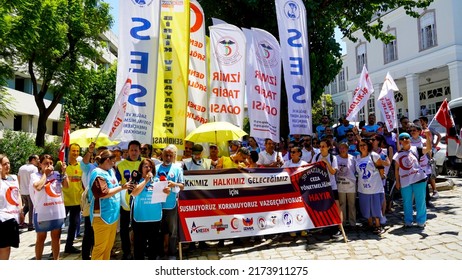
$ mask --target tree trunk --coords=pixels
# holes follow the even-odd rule
[[[36,140],[35,142],[37,147],[44,147],[45,145],[45,135],[47,130],[47,126],[46,124],[48,117],[46,113],[44,112],[39,112],[39,115],[37,127]]]

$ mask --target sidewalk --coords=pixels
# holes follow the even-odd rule
[[[399,204],[395,204],[395,212],[387,215],[388,223],[385,233],[380,236],[361,230],[346,231],[348,243],[344,242],[343,238],[334,238],[322,231],[311,231],[307,237],[291,237],[287,234],[280,234],[263,242],[250,243],[249,238],[243,238],[243,245],[233,245],[231,240],[226,241],[224,247],[217,247],[218,241],[207,241],[209,248],[205,250],[198,249],[191,251],[188,244],[182,244],[183,260],[300,260],[304,259],[323,260],[338,260],[354,259],[365,260],[369,259],[414,260],[422,259],[439,260],[462,260],[462,179],[455,179],[456,186],[450,188],[446,187],[439,190],[440,198],[432,201],[434,207],[428,208],[428,219],[426,229],[412,228],[403,228],[403,220],[402,209]],[[27,229],[21,229],[21,242],[19,248],[12,248],[10,259],[17,260],[35,260],[35,231],[28,232]],[[81,260],[80,254],[64,254],[64,248],[66,237],[66,230],[63,230],[61,241],[61,259],[68,260]],[[114,249],[115,255],[112,259],[121,259],[122,255],[119,237],[117,237]],[[48,259],[51,249],[51,237],[48,235],[45,246],[43,259]],[[82,238],[77,238],[73,246],[81,249]]]

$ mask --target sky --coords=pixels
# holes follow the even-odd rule
[[[105,0],[103,1],[109,3],[111,7],[110,11],[112,16],[114,20],[114,23],[112,27],[112,31],[118,36],[119,36],[119,24],[118,20],[119,14],[119,0]],[[341,32],[337,29],[335,31],[335,36],[336,40],[340,43],[342,50],[342,55],[346,54],[346,47],[345,43],[341,40],[342,36]]]

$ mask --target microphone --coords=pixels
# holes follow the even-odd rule
[[[130,171],[128,170],[124,170],[123,178],[124,177],[127,183],[128,181],[129,183],[130,177]]]
[[[133,170],[130,177],[128,178],[130,179],[129,184],[136,185],[138,184],[141,179],[142,175],[141,173],[136,170]],[[128,191],[128,194],[132,194],[131,193],[134,187],[130,187],[127,191]],[[126,171],[130,172],[127,170],[126,170]]]
[[[130,184],[138,184],[140,181],[142,177],[142,174],[136,170],[133,170],[131,174],[131,177]]]

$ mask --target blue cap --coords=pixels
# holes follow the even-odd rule
[[[411,138],[410,134],[405,132],[404,132],[400,134],[399,135],[399,139],[402,140],[402,138],[407,138],[405,137],[410,138]]]

